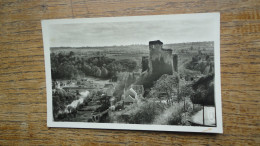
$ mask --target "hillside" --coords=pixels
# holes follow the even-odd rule
[[[194,53],[199,51],[199,50],[203,52],[207,52],[208,53],[213,51],[214,49],[214,42],[187,42],[189,43],[184,43],[170,44],[166,44],[165,43],[164,48],[168,49],[172,49],[174,54],[175,52],[176,54],[185,52]]]
[[[126,46],[110,46],[92,47],[54,47],[50,48],[51,53],[55,53],[64,52],[64,53],[72,51],[76,54],[91,54],[97,52],[115,54],[126,54],[124,53],[133,54],[148,54],[148,45],[128,45]]]

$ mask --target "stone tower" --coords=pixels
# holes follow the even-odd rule
[[[178,55],[177,54],[173,54],[173,72],[178,72]]]
[[[164,49],[163,47],[163,43],[159,40],[155,40],[157,41],[150,41],[149,44],[150,56],[148,68],[149,68],[149,72],[157,76],[160,76],[164,74],[169,74],[169,75],[173,74],[174,69],[173,68],[173,59],[172,50],[170,49]]]
[[[148,68],[149,62],[149,57],[147,56],[142,56],[142,72],[147,71],[145,70],[149,71],[149,66]]]
[[[163,43],[159,40],[155,40],[157,41],[150,41],[149,44],[149,57],[142,57],[142,72],[146,71],[145,74],[145,75],[140,81],[136,83],[142,84],[145,90],[146,89],[152,87],[154,83],[154,81],[157,81],[163,74],[173,75],[173,73],[178,72],[178,57],[175,53],[173,56],[173,52],[172,49],[164,49],[163,47]],[[148,68],[147,65],[147,61],[148,63]]]

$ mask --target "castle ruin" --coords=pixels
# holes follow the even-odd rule
[[[157,41],[150,41],[149,44],[149,50],[150,56],[143,56],[142,59],[142,71],[146,71],[146,69],[148,73],[159,76],[164,74],[168,74],[171,75],[175,72],[178,72],[178,56],[175,54],[173,54],[171,49],[164,49],[163,47],[163,43],[159,40],[155,40]]]

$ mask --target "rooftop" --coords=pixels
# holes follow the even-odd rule
[[[130,95],[128,96],[124,99],[124,102],[134,102],[136,100]]]

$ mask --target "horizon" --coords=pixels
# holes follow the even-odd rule
[[[49,47],[52,48],[88,48],[103,47],[115,47],[130,46],[149,46],[149,42],[148,44],[134,44],[124,45],[120,45],[104,46],[78,46],[80,47],[76,46],[61,46]],[[200,41],[198,42],[190,42],[174,43],[166,43],[168,44],[163,43],[163,47],[165,45],[171,45],[180,44],[184,44],[199,43],[208,43],[206,42],[210,43],[214,43],[214,41]]]

